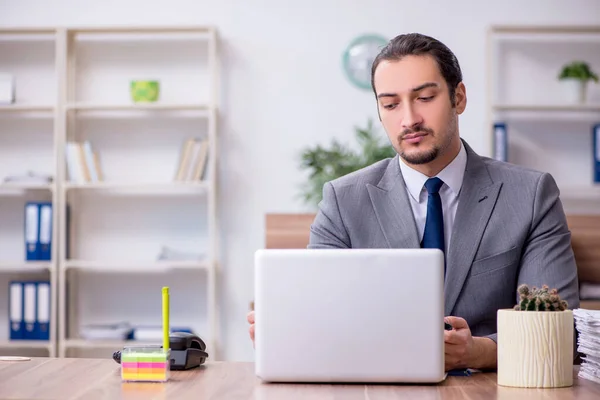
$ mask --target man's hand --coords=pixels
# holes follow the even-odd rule
[[[445,336],[445,370],[471,368],[478,369],[495,368],[497,360],[496,353],[497,349],[494,341],[488,338],[480,337],[473,337],[467,323],[463,318],[455,317],[446,317],[445,322],[449,323],[454,329],[444,332]]]
[[[250,323],[249,331],[250,337],[253,343],[253,347],[254,346],[255,334],[255,313],[254,311],[250,311],[247,315],[247,319],[248,323]]]

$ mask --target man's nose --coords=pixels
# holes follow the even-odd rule
[[[422,124],[422,118],[416,111],[412,105],[405,105],[403,111],[402,125],[403,129],[413,129],[418,126]]]

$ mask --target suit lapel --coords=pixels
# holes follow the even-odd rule
[[[463,142],[467,151],[468,159],[451,236],[451,241],[447,257],[447,269],[445,283],[445,315],[450,315],[455,305],[471,266],[480,242],[496,202],[502,183],[492,181],[484,164],[480,158],[467,144]]]
[[[416,225],[403,178],[400,169],[398,156],[395,156],[390,162],[385,173],[377,186],[371,185],[367,185],[368,192],[379,223],[390,248],[420,248]]]

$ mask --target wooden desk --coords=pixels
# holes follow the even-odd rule
[[[66,400],[81,399],[91,400],[100,399],[192,399],[196,400],[207,399],[215,400],[258,399],[268,400],[319,399],[369,400],[388,399],[475,399],[479,400],[506,399],[600,399],[600,385],[586,380],[575,379],[574,386],[569,388],[543,390],[504,388],[496,385],[496,375],[492,373],[482,373],[467,377],[450,377],[444,383],[436,385],[391,385],[267,384],[262,383],[255,377],[252,363],[208,363],[202,368],[189,371],[173,371],[170,382],[164,383],[121,383],[120,368],[112,359],[98,359],[38,358],[27,361],[0,361],[0,399],[62,399]]]

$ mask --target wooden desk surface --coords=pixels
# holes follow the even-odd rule
[[[100,399],[210,399],[214,400],[261,399],[267,400],[320,399],[368,400],[391,399],[501,399],[600,399],[600,384],[577,378],[574,368],[575,381],[573,387],[557,389],[518,389],[496,386],[496,375],[492,373],[480,373],[467,377],[450,377],[442,384],[426,386],[422,385],[298,384],[265,384],[255,377],[252,363],[230,363],[224,362],[208,363],[203,368],[187,371],[173,371],[169,383],[125,383],[120,380],[120,366],[110,359],[34,358],[29,361],[0,361],[0,399],[62,399],[66,400],[81,399],[91,400]]]

